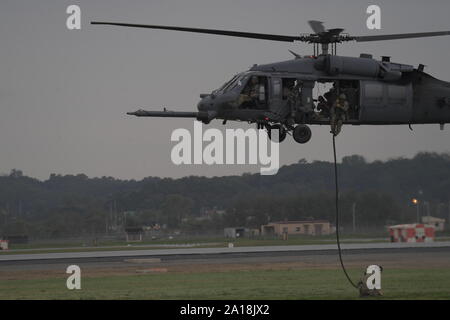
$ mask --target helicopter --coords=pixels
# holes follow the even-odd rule
[[[409,125],[410,130],[412,124],[439,124],[442,131],[445,124],[450,122],[450,83],[435,78],[425,72],[423,64],[416,66],[392,62],[390,56],[384,56],[378,61],[370,54],[362,54],[358,57],[337,56],[337,44],[351,41],[362,42],[442,36],[450,36],[450,31],[359,36],[353,36],[343,32],[342,28],[326,29],[321,21],[307,21],[314,32],[294,36],[172,26],[136,24],[92,21],[91,24],[179,31],[285,42],[305,42],[313,45],[313,55],[302,56],[290,50],[294,57],[290,60],[259,65],[255,64],[248,70],[237,74],[219,88],[207,94],[200,94],[201,99],[197,106],[198,111],[192,112],[169,111],[165,108],[161,111],[138,110],[126,114],[141,117],[170,117],[193,118],[206,124],[215,119],[221,119],[224,125],[229,121],[243,121],[256,124],[258,129],[266,129],[270,138],[272,130],[278,130],[278,142],[282,142],[289,133],[297,143],[304,144],[311,140],[311,125],[329,125],[333,120],[333,105],[338,97],[343,97],[347,104],[347,110],[341,120],[341,125]],[[313,89],[320,85],[332,88],[319,99],[313,97]],[[319,103],[322,109],[318,113]]]

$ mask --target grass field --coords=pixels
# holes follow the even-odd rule
[[[81,283],[82,289],[70,291],[66,287],[66,275],[62,274],[54,277],[23,279],[8,278],[0,281],[0,299],[220,299],[279,299],[283,300],[298,299],[358,299],[358,292],[348,283],[340,269],[294,269],[290,270],[263,270],[212,272],[203,273],[197,272],[178,272],[116,275],[112,276],[84,276]],[[383,272],[382,279],[383,299],[450,299],[450,268],[434,268],[432,269],[388,269]],[[358,281],[361,270],[350,269],[349,273],[354,281]]]

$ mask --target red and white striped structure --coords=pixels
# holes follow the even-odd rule
[[[435,234],[435,230],[434,226],[429,225],[425,224],[403,224],[401,225],[388,226],[389,230],[391,242],[430,242],[434,241]]]

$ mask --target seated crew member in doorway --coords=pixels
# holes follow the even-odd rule
[[[346,94],[347,100],[349,104],[349,118],[357,119],[359,108],[357,101],[358,89],[350,86],[340,91]]]
[[[256,108],[257,106],[258,99],[259,95],[259,90],[260,86],[258,77],[256,76],[252,76],[249,82],[249,83],[239,96],[239,105],[243,108]]]
[[[345,94],[341,93],[334,103],[332,108],[331,109],[331,133],[336,136],[340,133],[343,122],[348,117],[347,114],[349,107],[349,105]]]
[[[323,96],[319,96],[318,100],[317,109],[321,117],[325,118],[329,118],[330,116],[330,107],[328,103]]]
[[[337,94],[337,90],[335,84],[336,83],[333,83],[333,87],[327,92],[324,95],[324,97],[326,100],[331,111],[331,109],[334,103],[338,96]]]
[[[297,99],[296,104],[296,109],[299,113],[301,121],[304,122],[311,120],[317,119],[317,116],[315,112],[315,105],[313,101],[312,94],[312,90],[304,90],[304,82],[298,80],[296,87],[295,92],[299,92],[299,94],[296,99]]]
[[[283,83],[283,94],[282,99],[284,100],[288,100],[291,93],[295,85],[295,81],[294,80],[290,80]]]
[[[287,96],[287,103],[290,109],[291,115],[294,118],[298,111],[300,115],[300,113],[302,104],[302,82],[298,80],[296,80],[290,90]]]
[[[298,99],[299,99],[300,94],[299,89],[295,83],[293,83],[293,85],[289,87],[289,90],[287,94],[287,103],[290,109],[291,114],[295,113],[296,108]]]

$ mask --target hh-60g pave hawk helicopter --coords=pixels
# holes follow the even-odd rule
[[[362,54],[358,57],[336,56],[337,43],[351,41],[363,42],[450,35],[450,31],[362,36],[353,36],[343,33],[344,28],[326,30],[321,21],[308,21],[314,33],[292,36],[170,26],[133,24],[109,22],[90,22],[92,24],[170,30],[287,42],[299,41],[314,44],[314,55],[302,57],[291,51],[295,58],[291,60],[261,65],[255,65],[247,71],[238,74],[218,89],[208,94],[201,94],[197,112],[153,111],[139,110],[127,114],[142,117],[177,117],[194,118],[207,124],[214,119],[222,119],[224,125],[228,120],[245,121],[256,124],[259,129],[266,128],[270,137],[271,130],[279,130],[278,142],[284,141],[287,133],[292,132],[294,140],[299,143],[307,143],[311,137],[311,131],[308,125],[332,124],[332,134],[338,134],[342,124],[361,125],[440,124],[442,130],[445,123],[450,123],[450,83],[436,79],[423,71],[424,67],[421,63],[416,69],[410,65],[390,62],[390,57],[384,56],[381,61],[376,60],[369,54]],[[330,84],[331,89],[317,99],[313,99],[313,90],[316,84]],[[343,107],[338,118],[336,110],[339,104]]]

